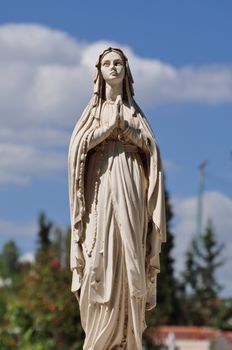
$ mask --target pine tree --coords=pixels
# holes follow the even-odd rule
[[[2,276],[6,278],[9,277],[18,272],[18,265],[19,251],[14,241],[8,241],[4,246],[2,250],[2,252],[0,256],[0,272]]]
[[[51,237],[54,226],[53,222],[49,220],[46,216],[47,215],[43,212],[39,214],[38,221],[38,248],[36,254],[36,261],[42,264],[46,264],[46,261],[50,259],[52,254],[53,256],[54,254],[54,250]]]
[[[219,243],[216,238],[211,220],[210,220],[206,227],[205,233],[193,239],[186,255],[186,270],[183,275],[186,289],[186,307],[188,310],[188,323],[190,324],[203,325],[208,326],[216,324],[217,314],[218,316],[221,303],[219,297],[219,293],[222,288],[218,282],[216,276],[216,272],[219,267],[223,265],[223,261],[221,255],[224,245]]]
[[[38,242],[40,247],[43,248],[44,248],[50,245],[51,241],[50,233],[53,225],[52,222],[47,219],[46,214],[42,212],[42,213],[39,214],[38,223],[39,230],[38,231],[38,238],[39,238]]]

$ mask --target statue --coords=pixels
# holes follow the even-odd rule
[[[83,349],[87,350],[142,349],[142,334],[145,328],[145,311],[154,307],[156,303],[156,277],[159,270],[159,256],[161,245],[165,240],[165,211],[161,159],[155,139],[147,120],[133,98],[133,81],[126,56],[120,49],[109,48],[101,54],[96,65],[96,74],[94,82],[94,94],[73,131],[69,151],[69,179],[72,235],[71,240],[71,268],[73,272],[72,289],[79,301],[81,322],[86,335]]]

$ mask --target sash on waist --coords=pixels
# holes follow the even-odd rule
[[[121,141],[117,140],[105,140],[100,144],[95,147],[94,147],[93,151],[103,151],[105,146],[106,145],[118,143],[123,149],[123,151],[128,152],[133,152],[137,153],[139,152],[139,148],[136,145],[132,144],[125,143]]]

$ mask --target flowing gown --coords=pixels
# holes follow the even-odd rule
[[[119,139],[117,129],[104,139],[103,130],[108,124],[114,108],[113,104],[106,101],[103,105],[100,120],[100,128],[93,133],[85,167],[85,197],[86,207],[84,233],[84,239],[82,245],[85,263],[80,295],[80,308],[82,325],[86,335],[83,350],[110,350],[115,349],[142,350],[141,337],[146,324],[144,320],[146,297],[146,273],[145,268],[146,252],[147,212],[146,204],[147,188],[146,166],[145,162],[147,149],[144,136],[141,131],[138,118],[132,116],[128,107],[123,105],[122,110],[123,116],[129,126]]]

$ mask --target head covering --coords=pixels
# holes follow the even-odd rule
[[[105,82],[102,76],[101,71],[101,64],[103,57],[107,54],[111,52],[115,52],[120,55],[124,64],[125,70],[125,76],[123,82],[123,98],[121,99],[127,100],[129,103],[131,96],[133,96],[134,95],[133,84],[134,83],[132,75],[129,66],[127,57],[125,55],[121,49],[109,47],[109,48],[103,51],[95,65],[96,69],[96,71],[94,81],[94,93],[96,100],[97,104],[99,97],[100,99],[104,98],[105,88]]]
[[[122,100],[126,101],[130,107],[132,111],[132,115],[135,115],[135,110],[133,106],[133,98],[134,94],[133,83],[134,83],[133,79],[128,62],[127,58],[121,49],[109,47],[108,49],[104,50],[102,54],[99,56],[98,60],[95,65],[96,69],[94,80],[94,97],[93,106],[102,105],[105,99],[105,82],[102,76],[101,71],[101,64],[103,57],[107,54],[111,52],[115,52],[120,55],[124,64],[125,70],[125,75],[123,81],[123,93]]]

